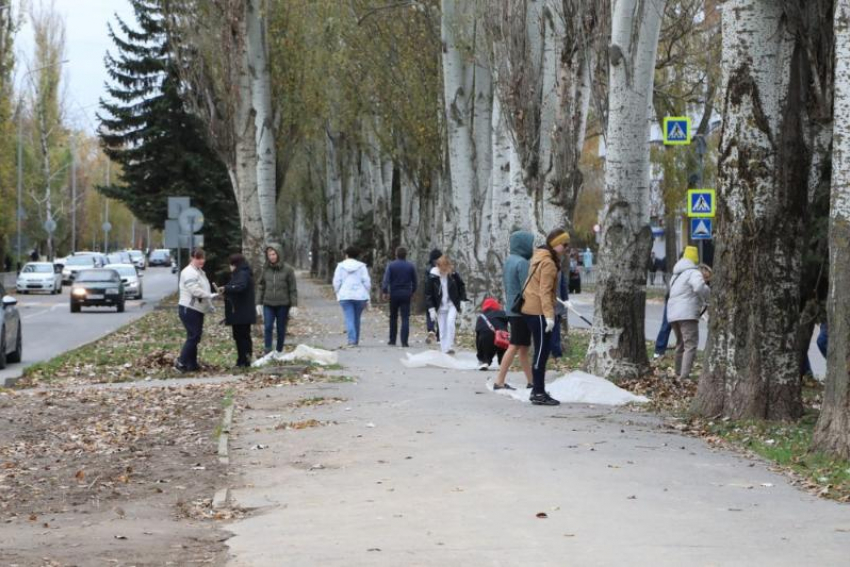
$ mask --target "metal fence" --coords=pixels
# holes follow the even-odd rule
[[[664,272],[659,272],[653,273],[647,271],[647,287],[657,289],[666,289],[668,275]],[[597,282],[597,272],[595,268],[591,268],[589,272],[582,268],[581,269],[582,286],[595,286]]]

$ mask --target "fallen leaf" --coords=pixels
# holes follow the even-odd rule
[[[544,512],[540,512],[536,514],[536,517],[540,519],[544,519],[548,518],[548,514]]]

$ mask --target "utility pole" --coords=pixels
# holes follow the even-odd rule
[[[71,250],[72,254],[76,252],[77,238],[77,202],[76,179],[76,138],[73,134],[70,141],[71,145],[71,181],[72,203],[71,213],[72,215],[72,235]]]
[[[103,227],[104,233],[104,253],[109,253],[109,241],[108,243],[110,225],[109,220],[109,198],[106,196],[105,205],[105,215]],[[111,186],[111,161],[107,160],[106,179],[106,184],[107,188]]]
[[[16,271],[21,262],[22,250],[22,217],[23,213],[22,196],[23,170],[23,154],[22,131],[23,112],[21,108],[22,104],[22,98],[18,105],[18,128],[17,167],[17,208],[16,215],[17,223],[16,227],[17,231],[17,250]]]

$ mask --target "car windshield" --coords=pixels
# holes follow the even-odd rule
[[[114,270],[89,270],[81,271],[77,277],[75,282],[112,282],[117,280],[117,275]]]
[[[86,265],[90,266],[94,264],[93,256],[76,256],[74,257],[67,258],[66,265]]]
[[[154,258],[167,258],[169,254],[167,252],[159,251],[154,251],[151,256]]]
[[[138,251],[132,251],[128,253],[133,260],[143,259],[143,255],[142,252]]]
[[[135,268],[130,266],[107,266],[108,268],[116,271],[122,276],[128,277],[132,277],[137,275]]]
[[[107,262],[110,263],[115,264],[122,263],[124,259],[120,254],[109,254],[111,255],[107,255]]]
[[[51,273],[55,271],[51,265],[43,264],[28,264],[22,269],[23,273]]]

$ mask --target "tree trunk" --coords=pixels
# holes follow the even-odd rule
[[[780,4],[772,0],[731,0],[723,9],[723,45],[724,123],[720,148],[716,267],[713,281],[707,361],[692,408],[695,413],[707,416],[722,415],[737,419],[792,419],[802,415],[801,389],[796,342],[799,319],[802,220],[807,206],[807,170],[801,107],[801,53],[787,27],[789,21]]]
[[[277,225],[276,200],[276,153],[273,120],[272,92],[265,17],[263,17],[262,0],[246,0],[246,35],[248,64],[251,80],[251,100],[253,108],[257,157],[256,167],[257,197],[259,204],[264,238],[267,242],[279,240]]]
[[[850,244],[850,0],[836,0],[834,28],[835,36],[835,85],[832,182],[829,234],[830,254],[829,296],[827,301],[829,332],[826,387],[821,413],[813,439],[813,448],[832,453],[843,459],[850,459],[850,347],[850,295],[846,291],[850,285],[850,259],[847,254]]]
[[[613,5],[612,38],[609,49],[610,67],[609,112],[603,217],[601,239],[598,288],[596,293],[594,323],[586,363],[589,372],[616,380],[638,376],[648,368],[644,328],[646,293],[645,259],[649,256],[652,238],[649,222],[649,141],[654,69],[665,0],[616,0]]]

